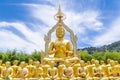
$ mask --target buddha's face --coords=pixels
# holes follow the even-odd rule
[[[96,66],[99,65],[99,61],[96,60],[95,63]]]
[[[33,64],[33,60],[29,60],[29,64]]]
[[[6,66],[7,68],[11,66],[10,62],[6,62]]]
[[[100,64],[104,64],[104,61],[102,60],[101,59]]]
[[[83,67],[85,63],[83,62],[85,61],[81,60],[80,63],[82,67]]]
[[[109,58],[108,60],[107,58],[107,62],[109,65],[111,60]]]
[[[65,31],[63,27],[58,27],[56,30],[56,36],[59,38],[63,38],[65,33]]]
[[[18,64],[18,61],[16,59],[13,64],[16,65]]]
[[[92,59],[91,62],[93,65],[95,63],[95,59]]]
[[[35,64],[35,66],[39,66],[40,62],[38,61],[36,61]]]
[[[21,62],[20,66],[23,67],[25,66],[25,62]]]

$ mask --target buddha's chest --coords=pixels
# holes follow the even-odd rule
[[[57,48],[66,47],[66,44],[68,44],[64,41],[57,41],[54,43],[54,47]]]
[[[93,69],[95,73],[96,73],[100,72],[100,68],[98,67],[96,67]]]
[[[12,70],[16,72],[18,70],[18,66],[13,66],[12,68],[14,69]]]
[[[29,72],[33,72],[34,71],[34,67],[33,66],[29,66],[28,69]]]
[[[84,67],[80,67],[82,68],[79,68],[79,73],[81,73],[85,72],[85,71]]]

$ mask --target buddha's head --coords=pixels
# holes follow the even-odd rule
[[[89,61],[87,61],[87,64],[90,65],[92,63]]]
[[[99,61],[97,60],[95,60],[95,65],[98,66],[99,66]]]
[[[23,60],[20,64],[20,67],[24,68],[23,67],[25,66],[25,62]]]
[[[111,59],[107,59],[107,63],[110,64]]]
[[[61,23],[60,24],[59,22],[58,27],[56,30],[56,36],[59,38],[63,38],[65,34],[65,31]]]
[[[8,68],[12,65],[11,64],[8,60],[6,63],[6,67]]]
[[[14,60],[13,64],[16,65],[18,64],[18,60]]]
[[[5,67],[5,64],[3,62],[2,67]]]
[[[120,63],[117,61],[114,62],[116,66],[117,65]]]
[[[85,66],[85,62],[82,60],[80,60],[80,64],[82,68],[83,67]]]
[[[40,66],[40,62],[39,61],[35,61],[35,66],[38,67]]]
[[[102,59],[100,62],[101,65],[105,63],[104,62]]]
[[[30,66],[31,65],[33,64],[33,60],[31,58],[29,61]]]
[[[71,64],[70,63],[67,59],[65,62],[66,67],[67,67]]]
[[[95,64],[95,59],[92,59],[91,62],[93,64]]]
[[[110,60],[110,65],[113,66],[115,65],[114,60]]]

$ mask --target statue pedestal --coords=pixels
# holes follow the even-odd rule
[[[60,58],[56,58],[52,57],[54,58],[51,57],[49,58],[44,58],[43,61],[45,63],[49,63],[51,61],[62,63],[64,63],[65,60],[67,60],[71,62],[72,63],[73,63],[79,60],[79,58],[77,57],[70,57]]]

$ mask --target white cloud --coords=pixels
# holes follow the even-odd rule
[[[98,19],[100,14],[96,11],[94,11],[90,10],[92,11],[87,11],[79,13],[71,12],[67,12],[67,17],[66,24],[68,24],[71,28],[71,29],[75,31],[73,32],[80,33],[84,33],[85,34],[86,33],[86,29],[93,30],[93,31],[97,31],[102,30],[103,26],[102,28],[103,24],[103,23],[98,20],[100,19]]]
[[[99,11],[88,10],[83,12],[69,11],[71,9],[65,8],[65,2],[62,7],[63,12],[66,14],[67,20],[66,18],[65,22],[75,33],[76,31],[76,34],[80,33],[84,33],[86,32],[85,29],[89,29],[91,30],[98,31],[102,29],[103,29],[103,23],[100,21],[99,20],[100,15]],[[57,10],[58,6],[54,6],[39,4],[40,5],[36,4],[25,4],[23,5],[28,6],[31,13],[31,16],[41,21],[48,26],[45,27],[48,27],[49,25],[49,29],[53,26],[55,25],[56,21],[54,20],[54,16],[57,12]],[[55,4],[54,1],[53,4]],[[66,4],[68,3],[67,1]]]
[[[118,17],[114,22],[113,20],[113,24],[112,22],[110,28],[107,29],[107,31],[103,31],[105,32],[101,35],[97,37],[95,37],[95,41],[94,39],[93,44],[95,46],[100,46],[112,43],[116,41],[120,40],[120,24],[119,26],[120,22],[120,17]]]
[[[9,31],[2,31],[1,29],[0,39],[1,37],[0,42],[1,46],[0,48],[3,46],[7,48],[8,49],[13,49],[17,48],[18,50],[27,51],[25,52],[30,52],[34,51],[34,49],[38,50],[42,50],[44,49],[44,45],[43,36],[39,33],[41,32],[34,32],[32,31],[28,28],[27,27],[25,24],[17,22],[9,23],[11,22],[0,22],[0,27],[13,27],[15,28],[23,34],[28,41],[23,40],[20,36],[18,36],[15,34]]]
[[[11,50],[15,49],[19,51],[21,50],[22,51],[26,51],[24,52],[30,53],[34,51],[34,49],[40,50],[38,48],[38,47],[31,43],[29,43],[25,41],[11,32],[9,31],[7,31],[3,30],[5,31],[0,31],[0,49],[3,50]]]

